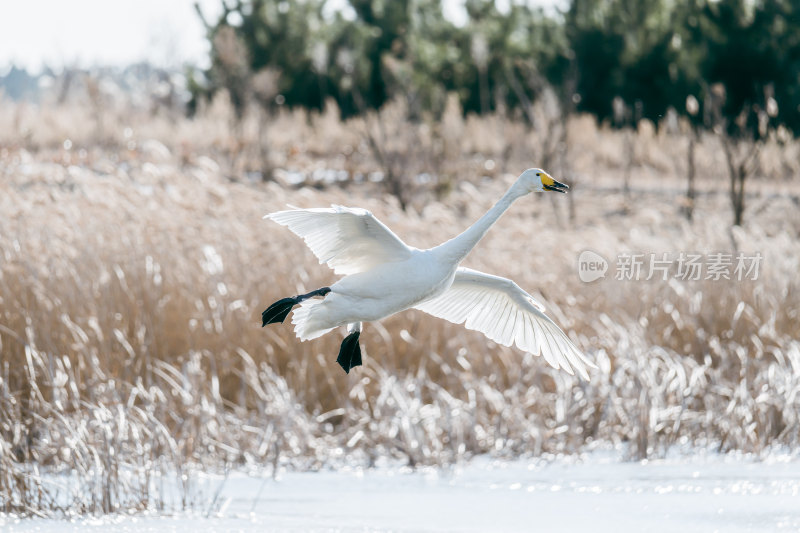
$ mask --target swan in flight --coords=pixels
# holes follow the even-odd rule
[[[595,367],[544,312],[544,307],[511,280],[459,266],[461,262],[515,200],[532,192],[549,191],[567,193],[568,186],[558,182],[541,169],[525,170],[499,201],[484,215],[461,234],[438,246],[423,250],[408,246],[387,227],[365,209],[334,206],[330,208],[294,209],[272,213],[264,217],[284,226],[303,239],[317,258],[343,277],[333,285],[275,302],[262,313],[262,326],[284,321],[294,306],[300,304],[292,319],[296,335],[303,341],[316,338],[340,326],[347,325],[349,333],[342,343],[337,361],[346,372],[362,363],[359,338],[363,322],[376,321],[407,309],[413,308],[481,332],[493,341],[506,346],[514,344],[521,349],[543,357],[551,365],[572,374],[576,371],[588,381],[587,367]]]

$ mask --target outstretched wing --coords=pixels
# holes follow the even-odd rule
[[[597,367],[585,357],[554,322],[543,313],[543,307],[511,280],[460,267],[457,271],[453,284],[444,294],[415,306],[415,308],[457,324],[464,323],[467,328],[479,331],[497,343],[507,346],[514,344],[521,349],[544,357],[547,362],[556,369],[561,368],[571,374],[576,371],[585,379],[589,380],[586,367]]]
[[[368,210],[334,205],[330,208],[295,209],[268,214],[264,217],[287,227],[298,236],[302,238],[321,263],[326,263],[336,274],[347,275],[365,271],[380,263],[400,261],[408,258],[411,254],[411,249],[406,245],[388,228],[378,220]]]

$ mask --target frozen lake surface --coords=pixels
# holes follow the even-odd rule
[[[218,511],[208,516],[203,512],[86,518],[73,521],[33,519],[18,521],[0,517],[0,529],[4,532],[118,531],[157,532],[229,531],[233,532],[370,531],[423,532],[548,531],[637,532],[642,531],[687,532],[800,531],[800,460],[781,455],[760,462],[746,457],[706,455],[647,462],[623,462],[601,453],[579,458],[501,462],[480,458],[460,466],[443,469],[382,468],[362,470],[284,473],[276,480],[232,473],[227,479],[211,475],[201,483],[203,492],[211,496],[218,492]]]

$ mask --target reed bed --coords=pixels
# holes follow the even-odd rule
[[[548,367],[542,359],[488,342],[482,335],[411,310],[369,326],[363,332],[364,366],[345,376],[335,362],[341,337],[334,334],[300,344],[287,324],[260,328],[260,311],[274,300],[331,283],[335,279],[288,230],[262,220],[262,215],[290,204],[306,207],[335,203],[367,207],[410,244],[425,248],[457,234],[484,212],[513,179],[543,132],[526,132],[506,118],[450,119],[444,170],[457,176],[446,195],[424,198],[405,211],[375,183],[350,179],[335,185],[312,181],[316,169],[342,170],[350,177],[375,167],[359,139],[360,123],[341,123],[332,116],[280,115],[272,126],[273,154],[283,172],[300,169],[307,177],[305,186],[248,180],[242,151],[212,110],[195,121],[119,117],[104,126],[110,137],[104,145],[69,121],[79,107],[66,110],[7,110],[0,121],[28,132],[0,145],[0,512],[22,515],[128,512],[214,505],[212,495],[200,494],[194,481],[198,471],[366,466],[390,460],[420,466],[450,464],[487,452],[500,457],[572,453],[613,445],[631,458],[659,457],[673,450],[711,449],[762,454],[778,448],[798,450],[800,418],[800,222],[796,178],[784,179],[785,165],[753,181],[745,227],[731,229],[723,173],[711,138],[702,147],[700,195],[693,224],[680,216],[681,160],[674,155],[685,139],[641,131],[631,199],[619,189],[622,138],[579,117],[570,124],[574,153],[566,180],[575,184],[572,219],[565,198],[538,196],[518,201],[466,261],[465,265],[509,277],[543,301],[552,316],[599,366],[588,383]],[[758,252],[764,256],[758,280],[617,281],[612,267],[606,279],[584,284],[577,275],[577,257],[587,248],[613,260],[619,253]],[[790,166],[797,147],[769,145]]]

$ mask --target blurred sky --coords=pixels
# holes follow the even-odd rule
[[[221,8],[219,0],[0,0],[0,75],[13,64],[36,71],[46,64],[57,69],[65,65],[84,67],[100,65],[122,65],[145,60],[159,66],[176,67],[187,61],[205,67],[207,60],[208,47],[204,37],[204,31],[192,5],[197,1],[211,21]],[[445,0],[445,15],[456,23],[464,21],[463,0]],[[549,6],[564,2],[557,0],[529,0],[532,4]],[[347,5],[347,0],[330,0],[328,8],[337,9]],[[508,0],[498,0],[498,6],[502,9],[508,4]]]
[[[0,71],[13,64],[37,70],[45,63],[57,67],[64,66],[120,65],[147,59],[160,66],[180,65],[183,61],[202,62],[207,50],[202,26],[193,8],[194,0],[0,0]],[[207,12],[219,13],[220,0],[198,0]]]

